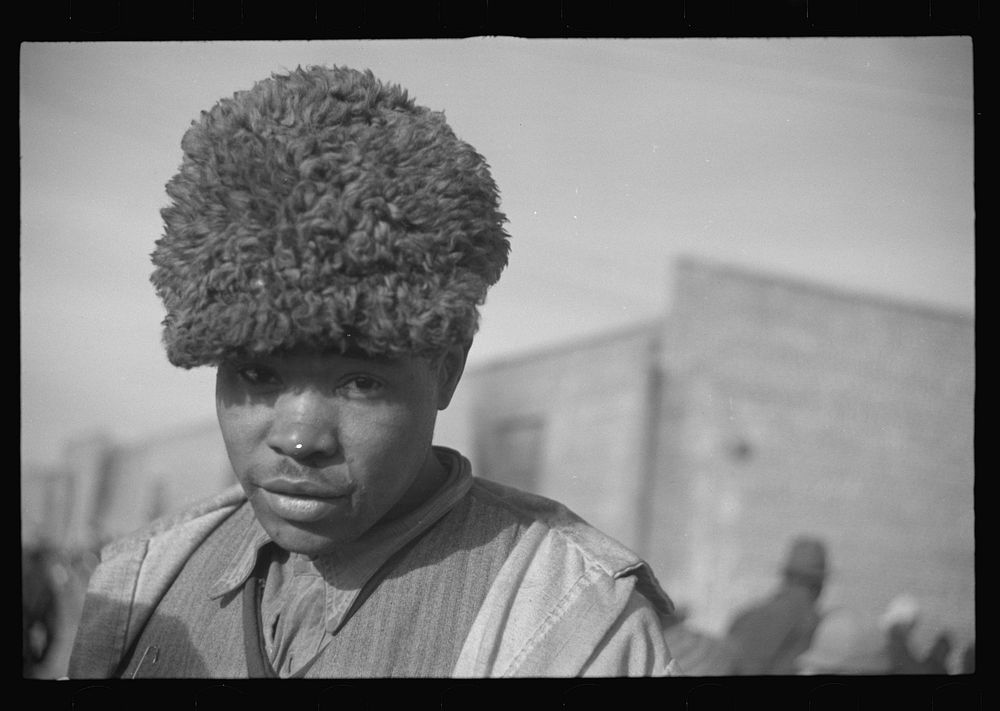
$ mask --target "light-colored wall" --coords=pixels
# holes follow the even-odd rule
[[[627,545],[639,546],[646,528],[639,513],[648,460],[647,425],[650,419],[649,380],[657,331],[646,326],[587,342],[469,370],[460,384],[456,399],[439,420],[436,442],[457,444],[472,461],[476,475],[523,487],[559,501]],[[533,480],[509,472],[510,460],[518,460],[521,454],[504,448],[504,433],[538,427],[540,436]],[[521,434],[507,440],[512,447],[531,438]]]
[[[68,443],[64,449],[64,470],[68,476],[67,483],[71,483],[71,502],[65,524],[53,520],[53,528],[62,530],[60,536],[70,548],[92,549],[101,544],[103,521],[101,511],[105,498],[109,493],[107,476],[109,459],[114,447],[113,441],[102,434],[98,433],[81,437]]]
[[[109,495],[104,505],[102,533],[107,537],[116,537],[132,531],[158,515],[179,511],[189,504],[215,494],[236,481],[229,464],[217,422],[207,421],[116,451],[109,474],[112,484],[108,487]]]
[[[39,545],[65,547],[70,540],[69,525],[74,515],[74,480],[69,472],[61,468],[41,468],[22,465],[20,481],[21,501],[21,535],[22,545],[32,546]]]

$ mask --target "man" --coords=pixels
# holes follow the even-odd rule
[[[892,599],[879,619],[879,626],[886,640],[891,665],[888,674],[948,674],[948,661],[952,648],[951,636],[945,631],[938,633],[925,655],[921,658],[914,649],[912,637],[920,622],[922,614],[919,602],[912,595],[904,593],[896,596]]]
[[[22,546],[22,675],[26,678],[33,678],[45,664],[52,652],[59,627],[59,603],[56,585],[50,570],[50,550],[44,545]]]
[[[805,536],[794,539],[792,543],[782,571],[782,585],[771,597],[739,613],[732,622],[728,631],[727,642],[734,654],[733,675],[789,675],[797,673],[796,659],[809,648],[820,619],[817,605],[827,574],[827,557],[824,543],[816,538]]]
[[[180,367],[215,366],[218,421],[240,488],[108,547],[93,578],[70,666],[70,677],[303,677],[660,675],[672,673],[671,658],[659,628],[673,607],[646,564],[624,547],[595,530],[557,503],[472,477],[468,460],[455,451],[431,446],[436,413],[446,408],[461,377],[485,295],[507,264],[509,245],[495,184],[482,157],[455,136],[441,114],[419,106],[400,88],[351,69],[313,67],[273,76],[205,111],[184,136],[181,171],[166,186],[172,203],[162,211],[166,229],[153,254],[153,282],[166,308],[164,340],[169,360]]]

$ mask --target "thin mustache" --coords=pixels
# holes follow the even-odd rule
[[[341,491],[347,491],[353,489],[353,484],[342,475],[337,476],[332,480],[324,476],[321,470],[313,468],[303,467],[288,459],[282,459],[268,466],[255,465],[248,470],[248,479],[258,485],[279,481],[319,488],[328,491],[334,490]]]
[[[322,468],[304,466],[288,458],[280,458],[276,462],[264,465],[260,464],[251,465],[247,471],[252,481],[262,481],[278,478],[294,481],[312,481],[323,479]]]
[[[315,477],[315,470],[303,467],[288,459],[281,458],[274,467],[267,467],[267,473],[273,477],[297,481],[310,480]]]

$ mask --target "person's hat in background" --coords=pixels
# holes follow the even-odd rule
[[[821,581],[826,577],[828,570],[828,558],[825,544],[818,538],[806,536],[801,536],[792,541],[783,570],[785,574],[794,575]]]
[[[879,624],[882,630],[886,631],[898,627],[909,629],[915,626],[920,616],[920,606],[916,598],[909,594],[904,593],[893,598],[879,619]]]

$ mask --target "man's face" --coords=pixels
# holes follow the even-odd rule
[[[437,410],[446,408],[464,366],[464,352],[458,347],[435,361],[419,358],[373,360],[307,350],[226,362],[218,368],[216,394],[217,413],[230,461],[259,521],[274,541],[287,550],[314,556],[332,549],[336,544],[355,540],[378,521],[398,517],[423,501],[443,480],[445,473],[430,450]]]

